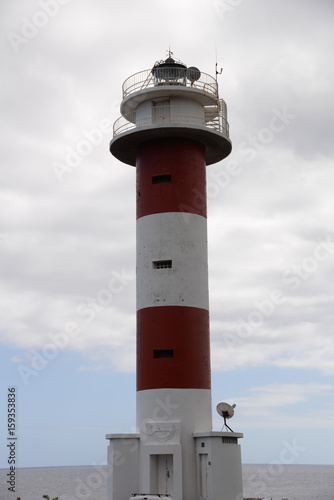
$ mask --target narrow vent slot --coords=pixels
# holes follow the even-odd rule
[[[153,261],[153,268],[156,269],[168,269],[172,268],[172,260],[161,260],[159,261]]]
[[[152,176],[152,183],[155,184],[166,183],[170,183],[171,181],[171,174],[162,174],[164,175],[160,175]]]
[[[172,349],[169,349],[165,350],[154,350],[153,353],[154,358],[173,358],[174,354],[173,350]]]

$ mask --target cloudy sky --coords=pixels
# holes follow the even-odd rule
[[[237,404],[231,428],[244,434],[242,456],[244,463],[280,462],[288,449],[292,463],[334,464],[333,442],[334,416],[334,319],[333,124],[334,107],[333,88],[333,0],[188,0],[163,2],[152,0],[122,2],[106,0],[22,0],[0,4],[2,36],[0,231],[1,277],[0,287],[1,395],[1,436],[7,438],[7,387],[16,387],[18,422],[18,463],[21,467],[100,464],[106,461],[106,433],[134,431],[135,417],[135,169],[117,162],[108,151],[113,122],[118,117],[122,83],[129,75],[152,67],[155,61],[166,58],[169,46],[177,58],[214,76],[217,53],[220,94],[227,102],[233,151],[229,158],[207,169],[213,406],[222,400]],[[8,452],[3,443],[0,452],[0,467],[6,468]],[[218,415],[214,417],[214,429],[220,430],[222,423]]]

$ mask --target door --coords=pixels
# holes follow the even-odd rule
[[[171,101],[167,100],[166,101],[162,101],[156,102],[153,103],[152,112],[153,123],[158,124],[169,123],[170,121],[170,102]]]
[[[199,476],[200,482],[200,497],[207,498],[208,496],[208,454],[201,454],[199,455],[200,461],[200,478]]]
[[[173,454],[163,454],[161,455],[157,455],[156,462],[157,467],[156,470],[157,478],[156,482],[157,486],[157,494],[168,494],[173,496],[174,490],[173,465]]]

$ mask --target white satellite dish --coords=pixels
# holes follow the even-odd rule
[[[232,432],[233,432],[231,428],[226,424],[226,420],[232,418],[234,414],[234,409],[236,406],[236,404],[230,405],[226,402],[222,402],[217,405],[216,409],[219,415],[223,417],[224,419],[224,426]]]

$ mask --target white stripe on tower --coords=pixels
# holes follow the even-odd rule
[[[207,241],[207,221],[205,217],[197,214],[174,212],[162,213],[147,215],[138,219],[137,224],[137,310],[149,307],[172,306],[194,307],[208,310]]]

